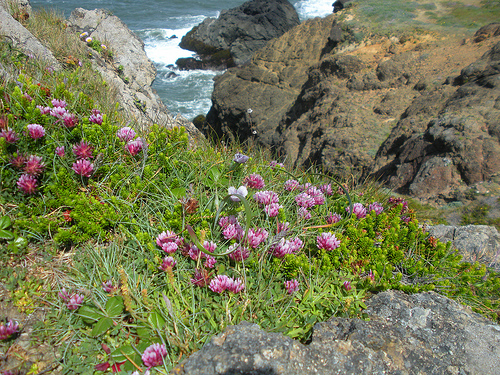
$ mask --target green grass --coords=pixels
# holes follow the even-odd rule
[[[190,148],[185,129],[170,129],[154,124],[133,138],[144,147],[136,153],[131,144],[117,136],[128,119],[114,112],[115,104],[105,98],[106,85],[91,66],[85,44],[78,39],[83,51],[71,50],[71,54],[83,64],[64,64],[61,71],[52,71],[2,41],[0,52],[1,63],[9,69],[0,86],[0,115],[3,133],[0,137],[0,228],[6,236],[0,239],[2,264],[10,265],[0,273],[1,281],[9,287],[12,303],[27,314],[43,305],[51,307],[49,315],[36,326],[33,340],[52,344],[59,349],[64,374],[100,374],[110,366],[119,366],[127,372],[146,369],[140,355],[153,344],[165,344],[165,352],[151,373],[166,373],[227,326],[246,320],[307,343],[314,324],[334,316],[363,317],[364,302],[371,294],[388,289],[398,289],[410,293],[433,290],[471,305],[476,310],[498,321],[500,278],[482,265],[460,263],[461,257],[446,244],[440,243],[421,230],[414,210],[408,208],[405,200],[393,198],[373,184],[356,185],[347,181],[338,182],[322,174],[271,164],[271,155],[267,151],[235,144],[229,145],[200,143]],[[49,112],[57,105],[52,100],[64,101],[76,120],[68,125]],[[44,12],[29,19],[35,25],[61,26],[54,14]],[[213,282],[218,277],[230,277],[243,288],[221,290]],[[23,184],[31,155],[41,158],[41,162],[30,162],[37,187]],[[279,200],[279,206],[265,208],[257,199],[260,193]],[[236,196],[240,202],[232,201],[228,188],[246,185],[249,194]],[[46,130],[38,140],[30,136],[29,124],[38,124]],[[237,151],[252,156],[243,164],[233,160]],[[88,174],[78,168],[77,160],[86,154]],[[306,212],[298,210],[299,202],[315,200]],[[249,182],[249,176],[259,175],[266,187]],[[232,231],[223,221],[237,221],[241,228]],[[28,246],[10,246],[19,237],[27,240]],[[2,349],[8,349],[15,341],[11,338],[0,342]],[[287,289],[285,282],[297,281],[296,290]],[[253,231],[268,233],[260,242]],[[102,122],[95,120],[95,110],[101,111]],[[25,258],[34,262],[32,267],[23,267]],[[66,54],[62,49],[57,55],[63,62]],[[338,222],[327,219],[337,212]],[[378,209],[362,211],[374,203]],[[10,131],[17,135],[11,139],[6,133]],[[290,188],[292,179],[298,188]]]

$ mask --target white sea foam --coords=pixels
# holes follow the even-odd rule
[[[299,16],[301,20],[317,17],[325,17],[333,12],[333,8],[332,4],[335,0],[301,0],[295,3],[295,7]]]

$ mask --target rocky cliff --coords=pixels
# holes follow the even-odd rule
[[[482,29],[468,39],[454,34],[437,32],[393,33],[393,37],[381,36],[360,37],[362,31],[345,21],[353,17],[349,8],[325,18],[308,20],[269,43],[256,53],[248,65],[231,69],[216,79],[212,102],[203,131],[212,137],[252,141],[270,148],[294,166],[307,167],[314,164],[336,175],[378,178],[396,191],[425,199],[452,200],[476,183],[496,179],[500,170],[498,155],[500,147],[496,128],[499,122],[498,49],[500,40],[497,23]]]

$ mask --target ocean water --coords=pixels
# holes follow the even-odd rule
[[[80,7],[87,9],[106,8],[117,16],[144,41],[147,55],[154,62],[157,69],[157,76],[153,85],[162,100],[170,111],[174,114],[180,114],[190,120],[200,114],[206,115],[211,105],[211,95],[213,88],[213,77],[222,72],[210,71],[181,71],[176,68],[175,62],[178,58],[193,56],[192,52],[181,49],[178,45],[182,36],[207,17],[217,17],[221,10],[230,9],[243,4],[244,0],[127,0],[31,0],[31,4],[34,9],[44,8],[57,10],[68,17],[75,8]],[[322,17],[332,13],[332,0],[291,0],[297,11],[301,20],[316,17]]]

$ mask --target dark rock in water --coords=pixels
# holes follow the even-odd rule
[[[221,70],[235,66],[234,60],[228,50],[221,50],[214,53],[203,58],[180,58],[175,62],[179,69],[184,70],[204,69],[215,70]]]
[[[388,291],[376,295],[367,301],[366,313],[371,320],[336,318],[315,325],[311,344],[304,345],[281,334],[265,332],[256,325],[245,322],[227,328],[225,332],[215,337],[202,349],[192,355],[173,371],[177,374],[203,375],[222,374],[285,374],[289,375],[330,374],[394,374],[473,374],[492,375],[497,374],[500,367],[500,326],[452,300],[432,292],[408,295],[395,291]]]
[[[179,75],[174,72],[169,72],[166,76],[167,79],[174,78],[179,77],[177,76]]]
[[[202,60],[209,59],[216,53],[227,55],[224,59],[216,57],[215,60],[229,63],[228,67],[243,64],[249,61],[255,51],[263,47],[268,41],[281,35],[300,23],[297,12],[287,0],[276,0],[272,1],[262,0],[251,0],[238,7],[222,12],[218,18],[208,18],[188,32],[182,39],[180,44],[182,48],[196,52]]]

